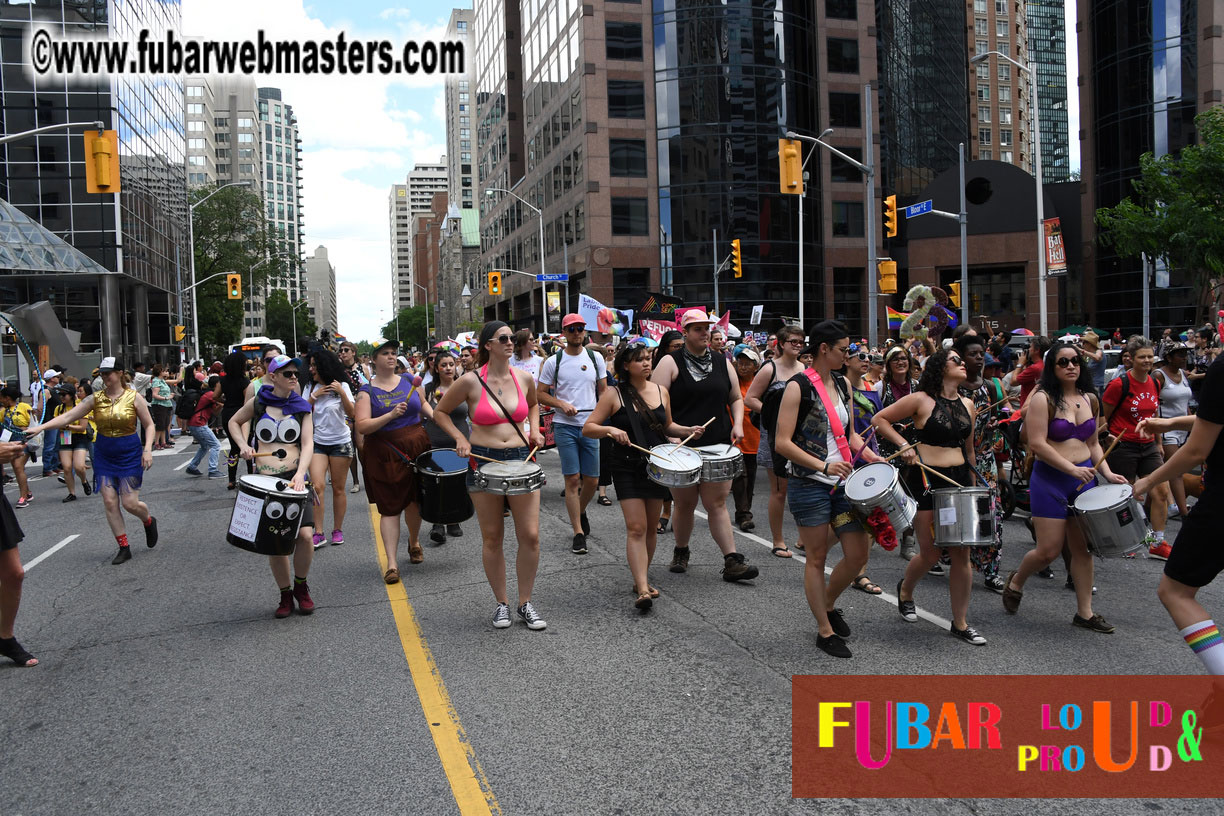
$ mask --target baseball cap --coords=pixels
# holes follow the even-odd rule
[[[49,369],[43,372],[42,377],[43,381],[48,381],[53,378],[60,376],[58,371],[53,369]],[[106,358],[111,360],[113,364],[113,358]]]
[[[292,364],[300,366],[300,361],[296,358],[292,358],[283,354],[277,356],[273,361],[268,364],[268,373],[275,373],[287,366]]]
[[[685,329],[692,325],[703,324],[710,324],[716,322],[701,308],[686,310],[681,318],[681,327]]]
[[[406,369],[410,368],[411,366],[408,360],[405,356],[401,355],[397,357],[398,362]]]
[[[758,364],[762,362],[760,354],[754,350],[745,346],[738,347],[735,353],[735,357],[746,357]]]
[[[124,370],[118,358],[111,356],[108,357],[104,357],[98,367],[99,373],[104,373]],[[47,375],[58,376],[58,372],[48,372],[44,374],[44,379],[48,379]]]
[[[398,350],[400,346],[399,341],[394,339],[387,339],[374,348],[374,354],[376,355],[386,348],[392,348]]]
[[[223,364],[219,361],[215,361],[209,368],[209,373],[218,373],[223,372],[224,368]]]
[[[562,327],[565,328],[576,324],[580,324],[585,328],[587,320],[577,313],[570,313],[565,316],[562,321]]]
[[[984,363],[983,368],[988,368],[992,366],[1001,366],[1002,364],[1000,361],[990,354],[986,352],[984,359]]]

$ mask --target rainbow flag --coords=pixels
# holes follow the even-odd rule
[[[908,317],[909,313],[899,311],[895,310],[891,307],[887,307],[888,327],[889,331],[899,331],[904,320]]]

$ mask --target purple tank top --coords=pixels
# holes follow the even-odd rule
[[[363,386],[361,390],[369,395],[371,403],[371,418],[378,418],[392,411],[396,405],[405,401],[412,390],[412,382],[402,375],[395,389],[384,391],[371,383]],[[387,423],[381,430],[393,430],[421,423],[421,389],[418,388],[412,398],[404,415]]]

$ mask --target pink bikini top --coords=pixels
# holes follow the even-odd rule
[[[518,399],[517,405],[508,420],[489,400],[487,388],[482,388],[482,393],[470,418],[473,424],[484,426],[496,425],[511,421],[517,424],[523,422],[528,414],[528,407],[520,384],[517,375],[511,370],[512,376],[515,382]],[[477,376],[487,384],[487,364],[480,369]]]

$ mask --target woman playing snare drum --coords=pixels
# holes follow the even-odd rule
[[[476,455],[500,461],[526,461],[531,447],[543,447],[534,379],[529,373],[511,368],[513,333],[505,323],[495,321],[485,324],[480,333],[477,369],[459,378],[438,404],[433,417],[439,428],[450,435],[460,456]],[[483,538],[482,560],[486,576],[498,604],[492,620],[495,628],[508,628],[511,624],[505,576],[503,502],[508,500],[518,540],[517,569],[518,597],[517,614],[532,631],[547,627],[530,601],[539,560],[539,491],[509,496],[480,492],[470,471],[468,484]],[[470,442],[455,426],[450,413],[464,403],[468,406],[471,428]],[[522,429],[523,420],[529,420],[529,432],[525,438]]]
[[[1062,551],[1065,541],[1071,552],[1070,570],[1076,592],[1077,612],[1072,621],[1073,625],[1102,633],[1111,633],[1116,629],[1092,609],[1093,562],[1078,524],[1067,524],[1069,507],[1081,493],[1096,484],[1094,463],[1099,463],[1102,476],[1109,482],[1126,485],[1127,479],[1113,473],[1105,462],[1097,434],[1099,407],[1090,371],[1084,367],[1078,348],[1060,340],[1046,354],[1042,376],[1025,412],[1029,443],[1037,460],[1030,481],[1030,500],[1037,545],[1025,555],[1019,568],[1010,574],[1001,599],[1007,613],[1017,613],[1027,578],[1050,564]]]
[[[939,559],[939,550],[934,546],[932,490],[951,486],[941,475],[967,488],[976,481],[969,463],[973,461],[972,433],[976,412],[972,401],[959,395],[959,386],[967,379],[966,367],[958,354],[947,349],[939,349],[930,356],[919,380],[917,390],[883,409],[872,420],[878,434],[899,449],[905,446],[905,440],[892,425],[912,419],[917,447],[905,450],[901,455],[908,466],[905,476],[906,487],[917,502],[918,510],[914,523],[919,545],[919,554],[909,562],[904,578],[898,585],[898,610],[905,621],[916,622],[918,618],[912,595],[917,583]],[[973,645],[985,645],[986,639],[966,622],[972,584],[968,547],[950,547],[951,569],[949,588],[953,619],[950,633]],[[931,473],[920,467],[919,462],[939,474]]]

